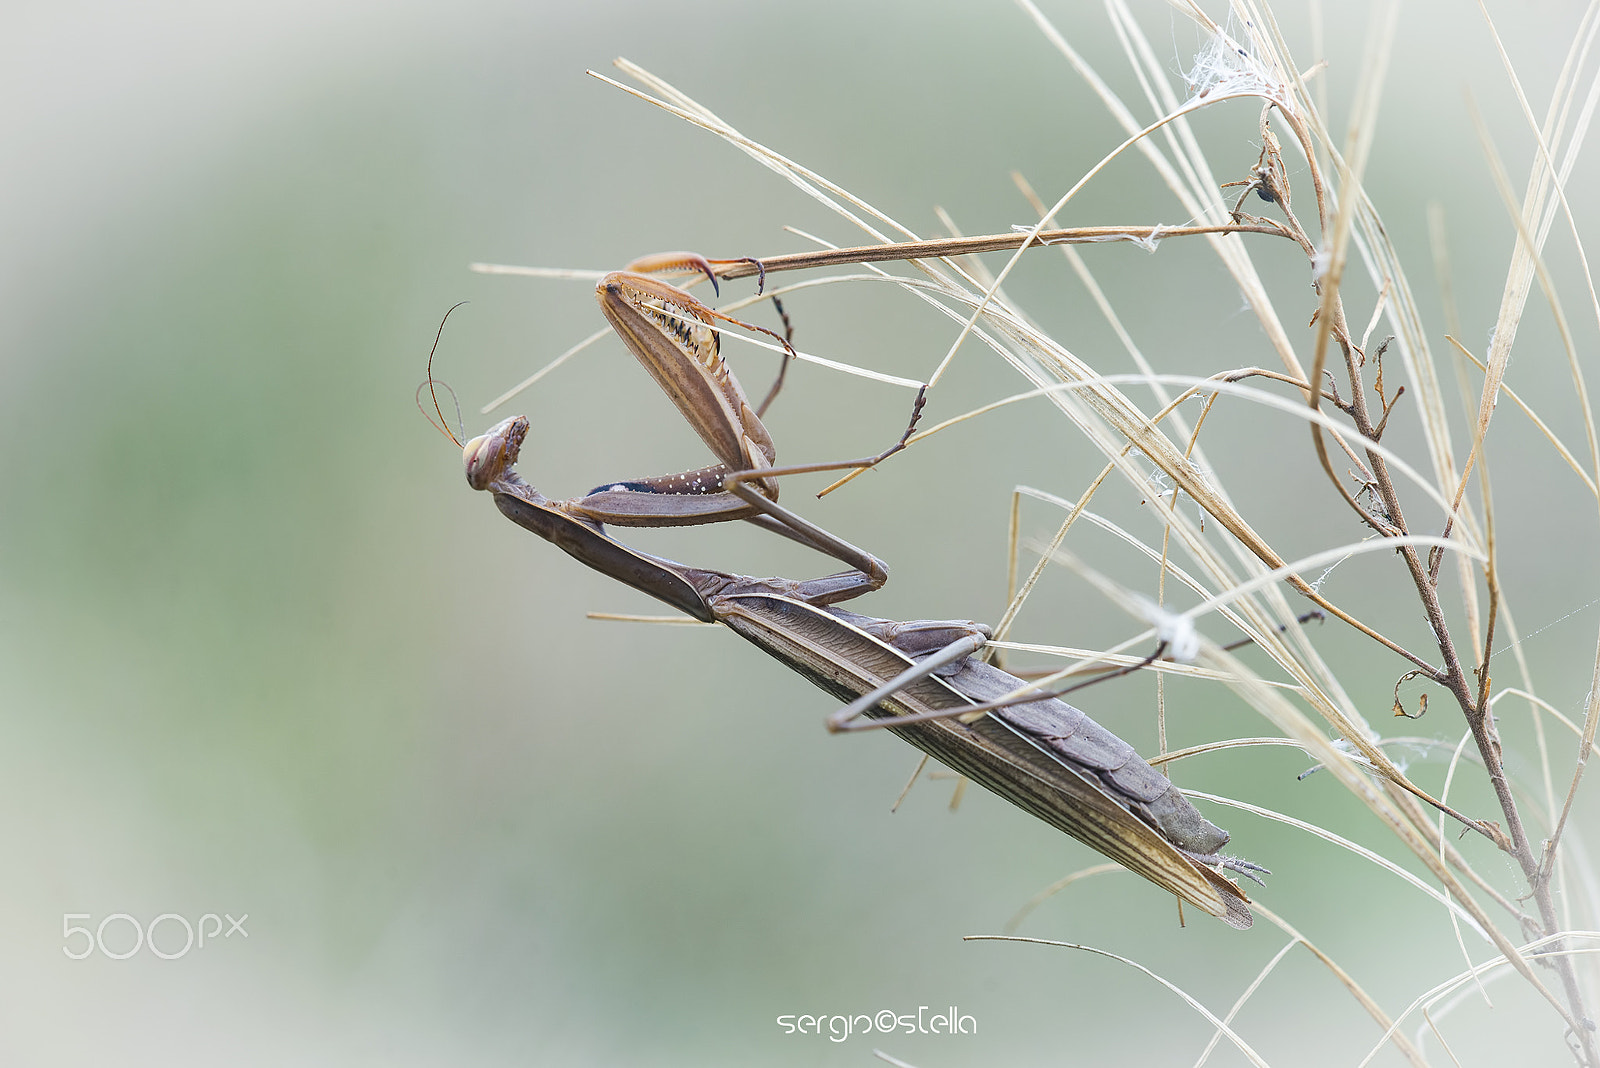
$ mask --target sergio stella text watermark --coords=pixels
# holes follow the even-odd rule
[[[789,1014],[777,1016],[776,1022],[785,1034],[826,1034],[832,1042],[842,1042],[855,1034],[977,1034],[976,1018],[969,1014],[960,1014],[955,1005],[931,1014],[928,1006],[919,1006],[916,1014],[899,1014],[885,1008],[873,1014]]]

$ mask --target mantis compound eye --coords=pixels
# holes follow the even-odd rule
[[[515,416],[500,423],[484,434],[469,441],[462,449],[466,479],[474,490],[487,490],[516,463],[522,443],[528,429],[528,419],[524,416]]]

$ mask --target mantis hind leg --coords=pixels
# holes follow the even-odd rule
[[[890,680],[830,715],[825,723],[832,733],[887,727],[894,727],[965,714],[969,710],[963,707],[862,721],[861,717],[885,700],[908,686],[937,672],[948,665],[960,662],[982,648],[988,639],[986,628],[967,633],[917,661]]]

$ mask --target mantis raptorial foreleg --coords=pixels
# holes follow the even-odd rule
[[[627,269],[606,275],[595,289],[599,305],[616,332],[721,462],[693,471],[606,483],[585,495],[555,505],[572,516],[596,524],[626,526],[676,526],[747,520],[833,556],[869,576],[875,589],[888,578],[882,561],[776,504],[778,479],[784,475],[871,467],[904,447],[921,413],[925,395],[919,391],[908,426],[894,445],[877,455],[844,461],[775,467],[776,448],[760,416],[782,385],[782,370],[762,406],[752,407],[738,380],[721,356],[719,321],[766,333],[785,344],[784,368],[793,354],[787,338],[715,311],[684,290],[643,272],[667,270],[698,270],[716,283],[714,264],[757,261],[712,261],[691,253],[666,253],[635,261]]]
[[[907,432],[895,446],[871,458],[775,469],[776,447],[761,418],[782,384],[783,374],[794,354],[788,338],[715,311],[685,291],[643,271],[696,270],[715,281],[714,263],[760,261],[711,261],[692,253],[666,253],[634,261],[627,269],[604,276],[596,287],[597,302],[615,331],[721,463],[692,471],[616,482],[598,488],[582,501],[582,512],[597,521],[626,525],[652,525],[649,503],[614,497],[617,492],[712,498],[693,502],[679,502],[660,508],[659,517],[669,525],[681,525],[689,517],[704,523],[749,516],[750,495],[737,493],[738,502],[724,498],[726,477],[738,473],[747,487],[768,500],[778,499],[778,475],[872,466],[903,447],[921,411],[925,395],[919,392]],[[786,351],[779,377],[759,409],[752,407],[738,380],[722,356],[718,321],[765,333],[782,343]]]
[[[784,368],[793,354],[787,338],[714,311],[684,290],[643,272],[667,270],[698,270],[717,284],[712,262],[692,253],[667,253],[636,260],[621,271],[609,273],[597,285],[595,298],[615,331],[720,461],[719,465],[694,471],[633,480],[628,483],[654,493],[701,495],[721,492],[721,472],[758,470],[772,466],[777,452],[770,435],[722,356],[718,321],[769,334],[785,346]],[[777,483],[763,481],[757,484],[765,497],[776,499]]]

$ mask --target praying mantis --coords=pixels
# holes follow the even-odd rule
[[[676,287],[631,269],[602,278],[596,297],[619,334],[723,462],[696,472],[605,485],[580,499],[553,501],[522,479],[515,469],[529,424],[523,415],[507,419],[462,447],[466,478],[472,489],[490,492],[501,513],[590,567],[704,622],[720,623],[846,703],[827,723],[835,731],[884,726],[934,758],[1196,907],[1242,930],[1253,922],[1247,898],[1224,870],[1256,879],[1261,866],[1219,852],[1230,836],[1204,818],[1176,787],[1117,737],[1079,710],[1049,695],[1012,696],[1027,684],[974,656],[992,635],[983,624],[959,620],[897,621],[862,615],[833,606],[882,587],[888,571],[880,560],[776,503],[776,477],[789,473],[869,466],[903,448],[922,406],[920,393],[910,428],[890,450],[859,461],[777,468],[770,436],[721,358],[707,359],[711,317],[726,319]],[[756,578],[689,566],[633,549],[606,534],[603,524],[646,526],[718,522],[746,518],[845,562],[846,571],[814,579]],[[689,265],[714,277],[709,261],[673,253],[632,264],[650,269]]]

